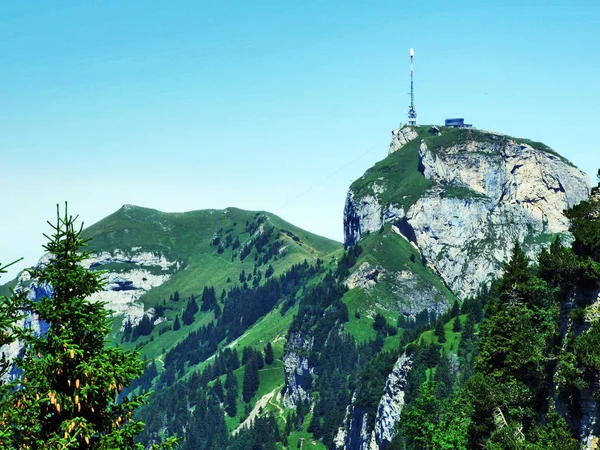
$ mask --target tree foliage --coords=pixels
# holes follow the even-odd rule
[[[3,323],[10,336],[17,338],[24,346],[23,355],[13,362],[21,375],[16,380],[3,386],[0,392],[0,409],[4,413],[0,424],[0,440],[2,448],[61,449],[143,449],[143,445],[135,443],[136,435],[143,430],[145,424],[133,418],[133,412],[147,400],[148,395],[119,399],[119,392],[143,373],[144,366],[136,353],[107,345],[105,338],[111,329],[112,321],[105,302],[87,300],[102,289],[102,279],[99,273],[88,270],[81,263],[90,255],[80,250],[88,244],[75,225],[76,218],[69,215],[66,207],[62,216],[58,210],[56,224],[52,226],[53,232],[44,248],[51,255],[45,264],[30,271],[31,276],[38,284],[48,286],[52,294],[37,301],[31,300],[24,295],[14,294],[10,299],[3,299],[1,308],[36,316],[48,326],[47,331],[38,337],[30,328],[15,328]],[[173,448],[176,439],[171,438],[153,448]]]

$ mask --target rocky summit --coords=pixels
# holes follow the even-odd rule
[[[590,196],[590,182],[587,175],[543,144],[473,129],[456,129],[441,127],[439,132],[428,127],[404,127],[393,132],[388,158],[370,169],[349,188],[344,211],[344,239],[346,247],[354,245],[364,234],[380,230],[388,222],[394,230],[416,245],[429,266],[433,268],[456,295],[463,297],[476,293],[479,287],[497,274],[505,261],[514,242],[522,243],[528,255],[534,255],[558,233],[568,239],[568,223],[562,212]]]

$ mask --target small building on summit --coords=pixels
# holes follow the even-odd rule
[[[438,136],[440,135],[440,131],[439,127],[434,125],[428,130],[430,134],[435,135],[433,136]]]
[[[465,124],[464,122],[464,118],[448,118],[450,119],[445,119],[445,125],[446,127],[457,128],[471,128],[473,124]]]

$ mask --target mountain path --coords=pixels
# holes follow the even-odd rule
[[[275,394],[275,393],[279,387],[266,394],[260,399],[257,402],[247,418],[232,432],[233,435],[237,434],[242,428],[250,426],[251,422],[255,419],[259,412],[261,408],[264,408],[271,399]]]
[[[279,411],[280,416],[285,419],[284,410],[280,405],[281,400],[282,398],[281,394],[281,390],[280,390],[275,398],[275,402],[272,396],[268,403],[273,406],[277,408]]]

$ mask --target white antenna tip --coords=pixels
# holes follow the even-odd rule
[[[414,57],[414,50],[412,47],[410,50],[410,57]]]

